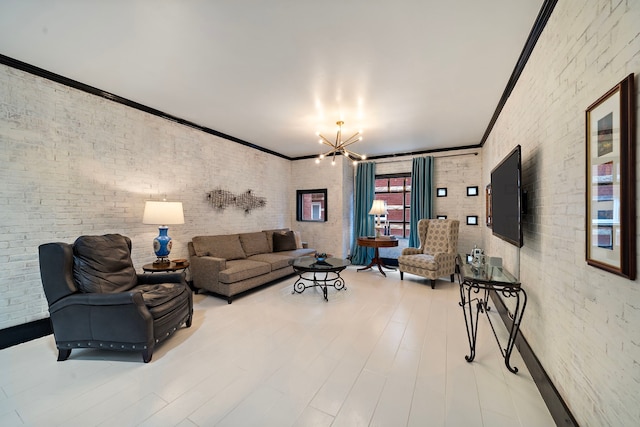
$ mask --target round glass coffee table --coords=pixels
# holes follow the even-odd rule
[[[350,263],[348,260],[339,258],[327,258],[321,261],[318,260],[314,257],[302,257],[294,260],[292,266],[299,277],[294,284],[292,293],[302,293],[306,288],[321,287],[325,301],[328,301],[327,287],[331,286],[338,290],[346,289],[344,279],[340,276],[340,272],[347,268]]]

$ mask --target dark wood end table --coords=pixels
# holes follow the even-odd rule
[[[157,264],[151,263],[143,265],[143,271],[152,273],[157,272],[173,272],[182,271],[188,268],[190,264],[188,261],[178,264],[172,261],[168,264]]]
[[[389,269],[395,271],[396,268],[388,266],[384,264],[379,256],[379,248],[384,247],[397,247],[399,243],[397,239],[379,238],[375,238],[359,237],[356,243],[360,246],[367,247],[374,247],[374,256],[371,262],[365,267],[361,268],[356,271],[366,270],[372,268],[373,266],[377,266],[382,275],[386,277],[385,272],[381,269],[384,268]]]

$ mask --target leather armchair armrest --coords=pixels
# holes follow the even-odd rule
[[[130,291],[110,294],[88,293],[79,293],[71,295],[56,302],[49,307],[49,311],[53,325],[55,338],[57,343],[72,343],[81,342],[90,343],[101,342],[143,344],[149,346],[153,345],[153,317],[145,305],[140,291]]]
[[[411,255],[422,254],[423,252],[420,248],[406,247],[408,248],[403,248],[401,255]]]
[[[111,306],[128,305],[144,307],[144,301],[140,291],[128,291],[130,292],[108,293],[77,293],[62,299],[51,305],[49,311],[52,313],[68,307],[76,305],[97,306]]]

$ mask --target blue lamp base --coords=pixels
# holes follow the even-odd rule
[[[157,259],[153,264],[169,264],[170,262],[168,255],[170,254],[172,243],[171,239],[168,235],[168,227],[164,226],[159,226],[159,235],[153,241],[153,246]]]

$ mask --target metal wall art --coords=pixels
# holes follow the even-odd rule
[[[214,208],[222,210],[230,206],[233,206],[244,211],[246,213],[250,213],[253,209],[265,207],[266,205],[266,198],[264,197],[255,196],[250,189],[243,193],[237,195],[227,190],[217,188],[207,193],[207,198],[209,202]]]

